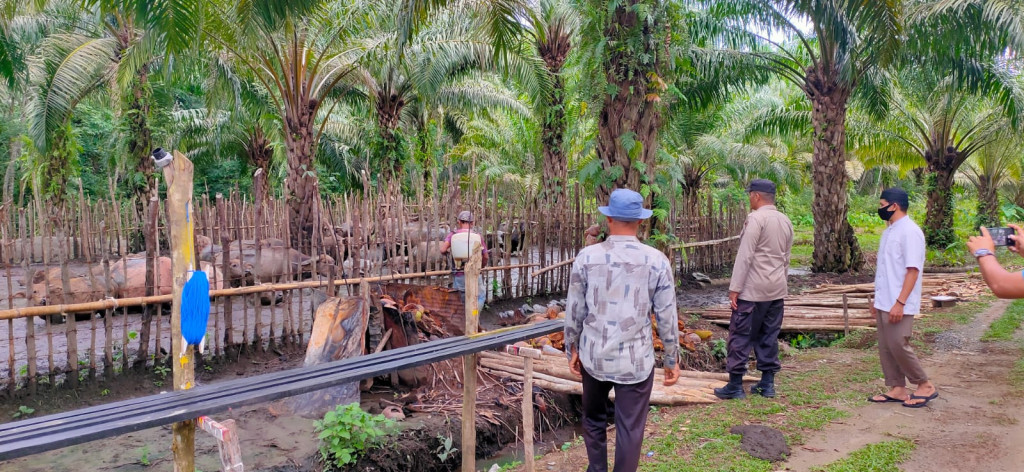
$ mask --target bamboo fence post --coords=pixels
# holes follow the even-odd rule
[[[219,239],[221,243],[222,255],[222,275],[225,280],[224,286],[229,288],[231,280],[230,275],[230,246],[231,238],[228,229],[227,206],[222,194],[218,193],[215,197],[215,202],[217,213]],[[224,320],[224,330],[223,339],[225,352],[229,348],[234,346],[234,337],[232,301],[232,297],[225,297],[222,305],[222,309]]]
[[[17,374],[15,352],[14,320],[8,320],[7,327],[8,334],[9,366],[9,371],[8,392],[14,392],[17,381]],[[8,299],[8,308],[13,308],[13,289],[11,268],[5,251],[3,264],[4,263],[7,281]],[[4,216],[4,221],[0,228],[3,232],[2,239],[5,243],[8,241],[6,213]],[[31,318],[27,322],[32,323]]]
[[[843,293],[843,307],[844,329],[844,336],[849,336],[850,324],[848,304],[848,295]]]
[[[186,346],[181,333],[181,322],[182,290],[194,261],[194,208],[192,204],[193,180],[193,164],[182,154],[174,150],[174,157],[171,163],[162,170],[167,186],[170,238],[172,253],[173,295],[171,325],[172,368],[175,391],[192,389],[194,382],[195,357],[192,346]],[[173,424],[173,438],[172,449],[174,456],[174,472],[192,472],[196,469],[194,464],[195,444],[195,420],[187,420]]]
[[[114,363],[113,348],[113,316],[117,308],[111,309],[105,311],[104,322],[105,344],[104,342],[104,369],[105,373],[104,377],[107,379],[112,379],[115,371],[113,364]],[[105,288],[106,296],[111,296],[112,281],[110,269],[109,256],[105,252],[102,257],[102,263],[106,287]]]
[[[66,376],[66,382],[72,388],[78,388],[79,382],[77,316],[73,314],[66,316],[65,335],[67,352],[68,372]],[[60,266],[62,287],[63,291],[62,302],[67,301],[72,293],[70,286],[70,271],[68,266],[69,248],[64,227],[64,216],[63,207],[60,211],[60,219],[57,230],[58,240],[58,259]],[[53,238],[49,238],[48,241],[52,248]]]
[[[236,241],[239,243],[239,262],[241,262],[242,247],[241,242],[245,238],[242,214],[243,209],[236,209],[239,204],[237,194],[233,194],[231,204],[236,207],[234,213]],[[249,337],[249,322],[248,297],[243,297],[242,307],[243,311],[242,344],[241,349],[248,353],[250,348]],[[255,300],[258,305],[260,302],[259,295],[255,295]]]
[[[477,355],[471,354],[463,358],[463,383],[462,438],[463,451],[462,460],[462,472],[475,472],[476,433],[475,418],[475,411],[477,379]],[[468,337],[477,334],[479,309],[477,305],[478,289],[478,278],[480,274],[481,254],[479,246],[473,250],[465,268],[465,312],[466,327],[465,332]]]
[[[28,351],[28,364],[27,373],[29,377],[28,382],[29,393],[34,395],[37,391],[37,370],[38,366],[36,340],[34,318],[28,318],[26,321],[26,348]],[[25,285],[27,293],[26,298],[31,299],[32,282],[29,267],[29,257],[25,250],[26,234],[26,228],[25,209],[19,209],[19,229],[18,227],[19,239],[22,244],[22,259],[21,263],[25,280]]]

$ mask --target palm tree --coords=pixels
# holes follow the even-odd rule
[[[875,71],[889,64],[901,47],[902,2],[888,0],[867,2],[848,0],[819,1],[775,0],[736,0],[728,2],[697,1],[718,21],[699,25],[710,36],[718,38],[718,48],[702,51],[702,62],[708,70],[753,65],[770,74],[791,82],[803,91],[811,105],[812,140],[813,144],[812,183],[814,191],[812,210],[815,223],[815,245],[812,268],[816,272],[843,272],[860,268],[862,257],[853,229],[847,220],[847,168],[846,117],[851,97],[858,93],[877,100],[871,93]],[[794,39],[787,43],[778,43],[765,35],[771,31],[783,31]],[[809,21],[812,31],[805,32],[793,21],[799,18]]]
[[[389,2],[381,2],[373,29],[360,34],[374,41],[360,60],[355,73],[347,79],[356,88],[351,95],[368,102],[375,111],[380,143],[377,153],[383,172],[383,180],[388,181],[397,176],[409,154],[399,129],[403,122],[415,133],[421,132],[434,110],[441,110],[440,115],[456,112],[465,114],[484,109],[505,109],[526,115],[526,108],[511,92],[488,78],[484,71],[497,70],[494,47],[481,34],[484,25],[473,19],[473,11],[461,6],[455,6],[439,10],[429,25],[419,30],[401,46],[395,33],[399,16]],[[522,71],[531,72],[520,63],[508,69],[518,66]]]
[[[978,205],[975,226],[995,227],[1000,225],[1002,213],[999,203],[999,192],[1012,180],[1014,175],[1020,173],[1022,147],[1019,137],[1004,135],[973,155],[966,165],[962,174],[967,181],[974,185],[978,193]]]
[[[859,153],[872,159],[895,163],[920,162],[927,168],[927,214],[924,227],[929,246],[944,248],[957,240],[953,225],[952,188],[956,174],[962,165],[1024,120],[1024,92],[1018,80],[1006,66],[987,65],[985,74],[991,87],[1008,97],[1001,105],[999,100],[965,89],[954,76],[936,73],[922,67],[908,67],[893,75],[886,93],[889,97],[889,113],[872,132],[864,135]]]
[[[621,187],[641,190],[651,196],[657,158],[658,133],[663,121],[663,96],[674,79],[674,57],[680,56],[678,34],[673,34],[671,18],[676,3],[662,0],[589,0],[579,2],[585,19],[581,34],[581,49],[587,52],[585,73],[594,80],[587,87],[593,95],[587,102],[600,104],[596,110],[598,131],[595,150],[603,166],[604,178],[597,188],[597,199],[604,202],[614,188]]]
[[[338,102],[329,99],[343,79],[356,70],[356,63],[363,50],[372,46],[349,47],[355,30],[366,27],[360,23],[369,13],[360,9],[365,6],[322,1],[264,3],[260,2],[222,2],[217,3],[216,13],[209,18],[206,32],[214,48],[224,50],[235,67],[246,70],[265,90],[273,105],[276,116],[280,120],[285,147],[287,176],[285,186],[290,212],[293,247],[308,248],[320,214],[318,182],[314,159],[314,152],[324,131],[323,116],[329,115]]]
[[[569,3],[562,0],[542,0],[536,9],[530,12],[527,33],[537,54],[543,61],[551,86],[549,91],[541,97],[537,108],[542,120],[541,141],[543,148],[543,179],[544,187],[540,199],[551,205],[558,204],[560,193],[568,182],[568,162],[566,144],[566,135],[568,126],[566,112],[568,98],[565,78],[563,69],[577,39],[581,19]]]

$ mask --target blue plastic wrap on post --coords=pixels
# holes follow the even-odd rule
[[[195,271],[183,287],[181,301],[181,332],[188,345],[199,345],[206,333],[208,319],[211,307],[209,297],[210,287],[207,275],[204,271]]]

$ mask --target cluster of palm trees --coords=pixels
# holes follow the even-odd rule
[[[11,157],[4,180],[3,200],[12,201],[14,181],[59,205],[82,170],[82,106],[109,110],[118,122],[109,140],[111,182],[147,201],[159,191],[147,153],[158,144],[182,149],[212,170],[237,161],[254,172],[252,195],[262,199],[279,189],[288,199],[297,247],[315,224],[322,189],[358,188],[366,178],[381,186],[484,178],[506,183],[526,201],[557,206],[570,181],[592,188],[599,199],[621,185],[641,189],[663,218],[666,199],[677,198],[693,206],[714,184],[768,176],[797,188],[809,182],[814,193],[815,271],[847,271],[861,266],[860,249],[847,217],[849,179],[864,168],[888,172],[917,172],[928,184],[928,238],[937,247],[951,242],[951,189],[958,179],[977,185],[984,218],[998,218],[998,189],[1019,173],[1024,101],[1017,54],[1024,45],[1024,9],[1018,0],[293,0],[0,0],[0,73],[4,113],[2,134]]]

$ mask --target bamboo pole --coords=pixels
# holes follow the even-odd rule
[[[464,357],[462,424],[462,472],[475,472],[476,435],[475,416],[477,369],[477,357],[474,353]],[[479,311],[477,301],[479,287],[478,282],[482,257],[478,246],[473,251],[465,267],[465,311],[466,327],[465,332],[468,337],[477,334]]]
[[[186,345],[181,334],[181,322],[182,290],[194,261],[194,209],[192,205],[193,179],[193,165],[182,153],[175,151],[173,161],[163,169],[163,175],[167,183],[167,205],[169,218],[173,282],[171,327],[172,364],[174,387],[175,391],[192,389],[194,382],[195,359],[192,346]],[[174,455],[174,472],[193,472],[195,468],[194,460],[195,450],[195,420],[189,420],[176,423],[172,426],[173,436],[172,450]]]
[[[45,316],[64,313],[74,313],[100,311],[109,309],[168,303],[173,300],[173,295],[161,295],[159,296],[135,297],[103,300],[78,304],[48,305],[0,310],[0,320],[13,319],[36,316]],[[227,297],[277,291],[325,287],[328,281],[315,281],[284,283],[211,290],[210,294],[211,298]],[[371,283],[393,281],[450,275],[450,271],[438,271],[389,275],[348,279],[339,279],[334,281],[336,285],[358,285],[364,281]],[[508,267],[489,267],[480,271],[493,271],[535,266],[537,264],[521,264]]]

